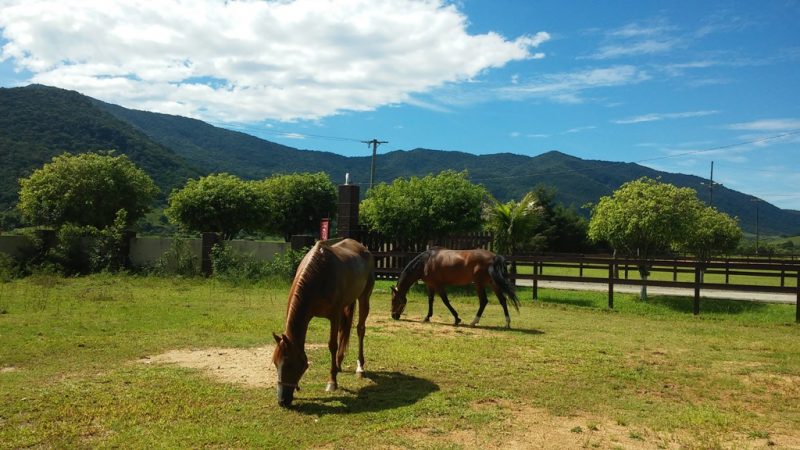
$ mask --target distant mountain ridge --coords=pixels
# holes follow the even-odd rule
[[[251,180],[278,173],[325,171],[335,183],[344,182],[344,173],[350,173],[353,181],[365,187],[369,180],[370,157],[348,157],[324,151],[301,150],[268,141],[243,133],[216,127],[196,119],[129,109],[90,98],[76,92],[38,85],[0,90],[0,212],[16,204],[18,178],[27,175],[59,153],[111,149],[126,154],[153,177],[166,196],[172,188],[181,186],[186,179],[212,173],[229,172]],[[401,150],[377,155],[376,182],[389,182],[398,177],[421,176],[447,169],[467,170],[472,181],[483,184],[499,200],[517,199],[538,185],[553,186],[557,191],[557,200],[575,208],[597,201],[600,196],[608,195],[625,182],[644,176],[696,189],[701,200],[709,198],[700,177],[658,171],[632,163],[586,160],[554,151],[532,157],[509,153],[483,155],[416,148],[412,150]],[[744,230],[756,233],[756,208],[755,197],[720,186],[714,192],[714,206],[739,219]],[[800,234],[800,211],[783,210],[765,202],[758,202],[759,230],[761,234]]]

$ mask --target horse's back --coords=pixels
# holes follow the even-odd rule
[[[374,280],[374,272],[375,266],[373,256],[365,246],[356,240],[347,238],[329,247],[332,252],[336,255],[337,267],[336,271],[338,284],[348,297],[355,293],[356,295],[361,294],[366,285]]]
[[[495,254],[487,250],[480,249],[468,250],[437,249],[427,263],[425,269],[425,282],[433,284],[442,284],[465,285],[477,280],[475,279],[488,277],[487,269],[493,262]]]

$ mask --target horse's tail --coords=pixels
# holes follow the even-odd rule
[[[519,301],[517,297],[507,271],[505,258],[500,255],[496,255],[488,271],[494,283],[511,301],[516,310],[519,311]]]

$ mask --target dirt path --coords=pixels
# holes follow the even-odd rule
[[[795,294],[769,293],[749,292],[705,289],[701,289],[700,294],[701,298],[728,299],[775,303],[795,304],[797,298]],[[561,289],[566,290],[601,291],[606,292],[609,285],[602,283],[588,283],[545,281],[539,281],[538,286],[542,288]],[[694,297],[693,289],[648,286],[648,295],[665,295]],[[615,284],[614,291],[621,293],[630,293],[639,294],[640,286]],[[532,280],[518,280],[516,284],[520,286],[532,286]]]

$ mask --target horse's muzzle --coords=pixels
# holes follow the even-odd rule
[[[392,319],[397,320],[401,319],[400,318],[400,314],[398,313],[392,313],[391,315]]]
[[[285,386],[279,383],[276,388],[277,390],[277,400],[279,406],[287,408],[291,406],[293,400],[293,396],[295,388],[289,386]]]

